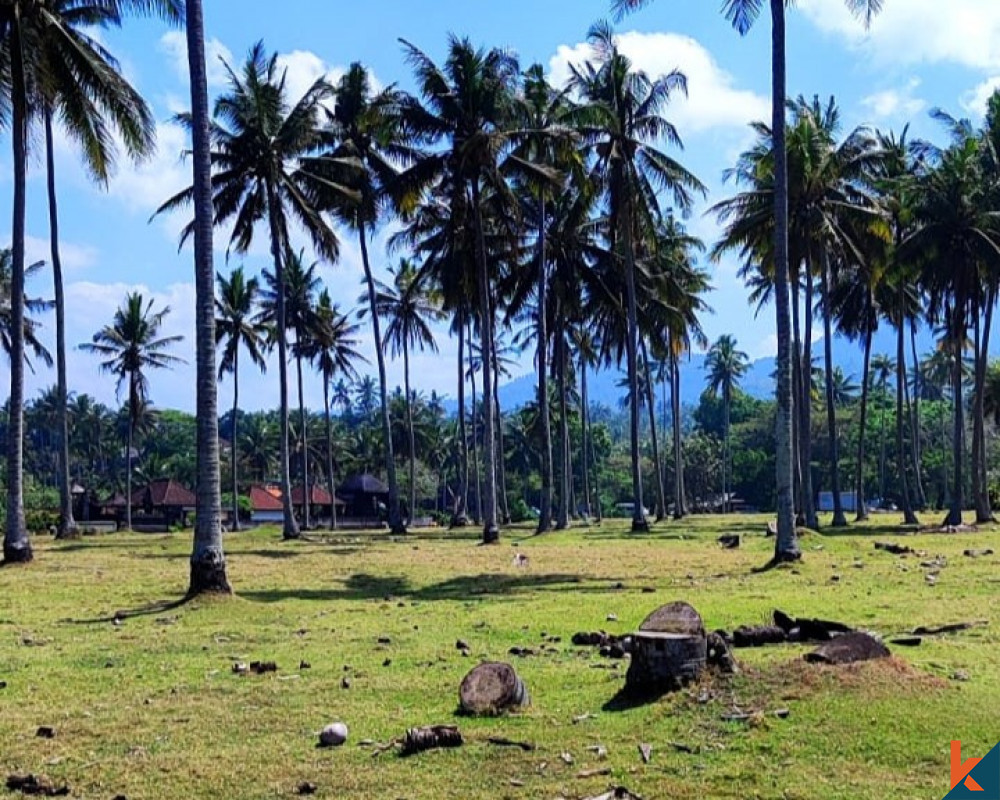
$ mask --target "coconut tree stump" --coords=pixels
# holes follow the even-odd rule
[[[529,695],[526,687],[511,665],[497,662],[487,662],[477,666],[466,675],[461,684],[459,691],[460,707],[464,713],[474,715],[496,715],[528,705],[530,701]]]
[[[633,693],[652,693],[672,691],[699,677],[705,668],[707,656],[707,637],[703,623],[696,610],[686,603],[672,603],[658,609],[649,615],[632,638],[632,658],[626,678],[626,689]]]

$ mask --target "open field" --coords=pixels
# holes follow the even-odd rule
[[[188,537],[180,535],[104,536],[66,544],[38,541],[36,564],[0,572],[0,770],[43,773],[85,798],[274,798],[294,796],[299,782],[311,781],[321,798],[572,798],[592,796],[618,783],[647,798],[941,798],[948,790],[949,741],[961,738],[964,758],[984,755],[1000,738],[1000,557],[966,558],[965,548],[997,547],[996,533],[905,536],[905,544],[948,560],[932,586],[919,558],[874,551],[874,540],[904,540],[876,523],[838,535],[807,535],[803,564],[756,575],[773,547],[762,535],[765,517],[697,518],[633,538],[619,521],[535,539],[511,530],[500,548],[477,548],[475,533],[426,532],[398,540],[370,533],[316,534],[317,541],[284,544],[273,529],[227,537],[235,599],[197,602],[111,622],[115,612],[177,599],[186,586]],[[797,646],[735,651],[745,671],[636,708],[607,707],[623,682],[625,668],[568,643],[576,630],[630,631],[657,605],[679,598],[696,605],[710,630],[764,621],[776,607],[795,615],[838,619],[889,636],[923,625],[985,619],[989,626],[927,639],[917,648],[894,648],[895,660],[839,669],[807,666]],[[488,720],[455,718],[457,687],[464,673],[480,659],[507,659],[511,646],[532,647],[537,654],[512,660],[533,694],[533,706],[518,716]],[[458,721],[467,745],[402,759],[390,751],[374,758],[359,740],[389,741],[410,726]],[[338,750],[316,749],[316,731],[337,718],[351,726],[351,742]],[[790,709],[790,717],[748,724],[720,720],[734,705],[751,710]],[[276,660],[278,674],[239,677],[231,672],[234,661]],[[534,753],[487,745],[490,735],[535,743]],[[743,548],[724,552],[714,541],[721,532],[744,532]],[[513,566],[513,541],[529,559],[528,567]],[[636,746],[653,745],[652,761],[644,766]],[[578,772],[602,767],[612,774],[579,779]],[[53,739],[35,737],[42,724],[57,729]],[[472,647],[467,659],[454,646],[460,637]],[[563,638],[546,652],[541,634]],[[604,761],[586,748],[600,744],[608,750]]]

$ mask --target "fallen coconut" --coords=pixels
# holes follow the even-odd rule
[[[325,726],[319,735],[319,743],[321,747],[335,747],[343,745],[347,740],[349,732],[347,726],[341,722],[336,722]]]

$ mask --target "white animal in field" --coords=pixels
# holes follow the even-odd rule
[[[513,558],[512,564],[516,567],[527,567],[529,564],[529,558],[525,555],[520,553],[516,553]]]

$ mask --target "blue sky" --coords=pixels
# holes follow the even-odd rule
[[[138,288],[173,308],[167,331],[188,336],[178,352],[193,363],[193,280],[190,250],[177,252],[177,234],[184,216],[147,221],[161,201],[189,182],[189,165],[180,159],[186,137],[169,119],[188,105],[183,34],[147,19],[101,35],[153,108],[160,127],[158,154],[139,166],[123,161],[107,190],[91,185],[78,165],[74,145],[60,134],[57,151],[68,303],[68,342],[81,343],[109,319],[129,288]],[[429,2],[378,0],[352,4],[317,0],[208,0],[206,8],[213,93],[225,86],[218,56],[237,64],[258,38],[281,55],[292,91],[301,91],[323,73],[333,76],[353,60],[367,64],[381,83],[411,87],[398,39],[407,38],[437,59],[443,56],[448,31],[517,52],[524,66],[540,61],[557,81],[568,73],[567,64],[587,58],[586,32],[591,23],[608,15],[607,0],[433,0]],[[898,129],[910,121],[915,136],[939,136],[927,111],[940,106],[957,115],[979,116],[991,89],[1000,86],[1000,4],[993,0],[949,0],[946,13],[936,0],[885,0],[885,10],[869,33],[845,11],[843,0],[800,0],[789,19],[789,92],[838,97],[846,128],[861,124]],[[750,140],[747,122],[769,115],[769,26],[765,18],[748,37],[740,39],[720,16],[718,0],[660,0],[618,25],[622,49],[640,67],[655,75],[677,67],[689,76],[690,97],[677,99],[665,112],[679,127],[686,149],[677,155],[710,189],[709,203],[733,190],[721,183],[722,172]],[[712,265],[714,313],[703,321],[710,338],[732,332],[754,359],[775,351],[771,313],[755,319],[732,261]],[[356,244],[345,232],[340,263],[321,266],[321,275],[336,301],[353,309],[360,293],[361,268]],[[413,370],[416,388],[453,394],[455,345],[441,331],[440,353],[416,357]],[[44,172],[36,155],[29,180],[29,255],[39,260],[47,256]],[[191,409],[194,403],[193,366],[151,376],[151,396],[158,406]],[[71,388],[116,404],[113,380],[98,373],[94,357],[74,350],[69,357]],[[277,405],[276,367],[265,378],[246,370],[240,382],[248,408]],[[240,263],[256,273],[268,263],[263,229],[258,247],[243,260],[226,263],[224,238],[217,239],[217,269],[224,271]],[[11,188],[9,155],[3,150],[0,173],[0,235],[9,230]],[[711,243],[718,231],[700,207],[689,222],[692,231]],[[41,367],[29,384],[29,394],[53,382],[55,375]],[[47,271],[29,287],[35,295],[52,296]],[[378,241],[372,255],[380,275],[391,263]],[[319,408],[322,388],[313,379],[307,388],[307,402]],[[232,384],[222,383],[220,402],[225,408]],[[401,382],[402,368],[390,365],[390,381]],[[44,337],[54,339],[53,320],[45,319]],[[531,358],[524,357],[521,372],[531,371]]]

